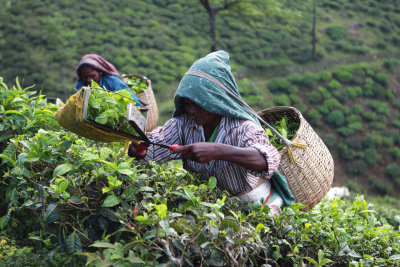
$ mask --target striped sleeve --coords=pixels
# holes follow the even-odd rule
[[[278,151],[269,141],[267,134],[263,128],[250,121],[246,121],[244,125],[243,134],[243,138],[242,140],[245,147],[253,147],[260,151],[260,152],[265,158],[267,162],[268,166],[268,170],[260,172],[261,171],[248,170],[248,172],[256,176],[267,178],[270,178],[277,170],[279,166],[280,162],[280,155]]]
[[[174,118],[167,121],[162,127],[158,127],[151,132],[147,134],[148,138],[153,142],[167,145],[178,144],[182,144],[180,136],[181,136],[180,132],[183,127],[183,121],[178,118]],[[144,160],[147,162],[152,160],[160,164],[169,161],[182,158],[182,154],[171,154],[169,149],[154,145],[150,145],[148,149],[147,154]]]

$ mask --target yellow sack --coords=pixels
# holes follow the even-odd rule
[[[134,140],[131,135],[120,132],[114,131],[112,128],[102,127],[99,125],[86,120],[83,116],[85,94],[87,93],[87,89],[83,88],[76,93],[70,97],[65,105],[54,114],[59,124],[64,128],[83,137],[96,141],[103,142],[107,142],[130,141]]]

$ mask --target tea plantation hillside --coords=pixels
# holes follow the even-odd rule
[[[269,217],[267,208],[258,208],[250,204],[245,205],[216,188],[216,179],[211,177],[208,181],[202,181],[196,176],[186,172],[178,162],[160,165],[153,163],[143,164],[125,156],[118,156],[124,147],[123,143],[103,144],[82,138],[61,128],[53,115],[58,109],[56,105],[46,103],[44,95],[35,95],[35,88],[23,88],[17,79],[15,84],[8,86],[0,79],[0,266],[267,266],[398,266],[400,262],[400,213],[397,200],[388,198],[367,201],[364,196],[355,194],[347,199],[324,200],[308,212],[302,212],[303,204],[296,203],[284,208],[279,216]],[[345,128],[354,129],[343,123]],[[370,68],[363,65],[365,71]]]
[[[33,1],[18,0],[4,2],[0,11],[0,34],[2,38],[0,45],[0,69],[7,83],[19,76],[21,82],[27,85],[35,84],[48,96],[66,99],[72,92],[76,76],[74,69],[82,55],[89,53],[97,53],[112,61],[121,73],[133,73],[145,75],[151,79],[160,103],[163,122],[171,115],[171,96],[179,80],[194,60],[210,52],[211,42],[209,35],[209,16],[199,1],[121,0],[100,1],[96,0],[70,1]],[[216,23],[218,48],[230,52],[238,78],[247,77],[254,81],[301,72],[309,69],[318,70],[334,67],[334,65],[381,57],[391,58],[399,55],[400,33],[400,2],[396,0],[379,1],[375,0],[297,1],[261,1],[262,6],[247,6],[241,10],[231,9],[218,13]],[[216,1],[211,1],[212,7],[219,7]],[[313,62],[319,62],[317,66],[307,66]]]

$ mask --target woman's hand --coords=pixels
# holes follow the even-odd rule
[[[198,142],[200,143],[196,143],[188,145],[181,146],[170,151],[174,154],[180,153],[184,155],[182,156],[186,159],[194,161],[201,163],[207,163],[211,161],[212,160],[216,159],[217,155],[216,154],[215,145],[219,144],[203,142]]]
[[[134,157],[137,159],[144,159],[147,154],[147,150],[148,146],[140,142],[131,142],[128,149],[128,156],[130,157]]]

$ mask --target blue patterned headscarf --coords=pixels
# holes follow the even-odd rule
[[[232,94],[241,99],[236,83],[229,64],[229,54],[221,50],[209,54],[193,63],[188,72],[182,79],[174,96],[175,109],[173,117],[175,117],[185,113],[184,102],[183,98],[188,98],[200,107],[208,112],[224,116],[253,121],[259,125],[258,119],[245,108],[233,97],[223,90],[217,83],[223,84]],[[189,73],[198,72],[208,75],[217,80],[212,81]]]

